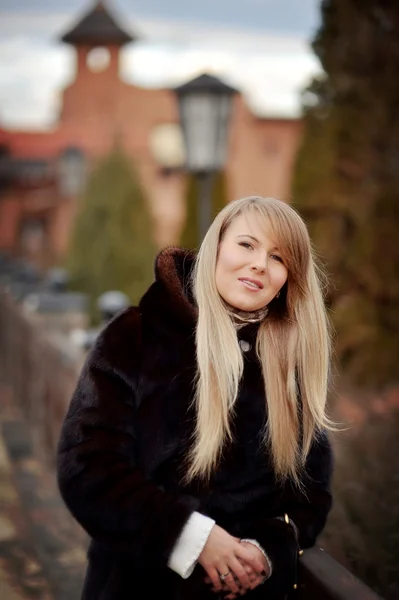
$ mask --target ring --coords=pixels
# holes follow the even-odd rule
[[[232,572],[230,571],[226,572],[228,573],[223,574],[219,574],[219,577],[221,581],[224,581],[227,576]]]

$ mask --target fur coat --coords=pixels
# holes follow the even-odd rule
[[[264,584],[246,594],[251,599],[283,600],[295,584],[298,549],[312,546],[323,527],[331,507],[330,482],[333,464],[330,442],[324,432],[315,439],[307,460],[306,495],[299,495],[289,483],[277,487],[267,452],[260,449],[260,429],[268,421],[260,367],[253,347],[245,354],[243,379],[237,400],[234,424],[235,441],[224,451],[222,462],[208,485],[199,484],[181,485],[181,469],[195,417],[190,403],[196,362],[194,342],[196,311],[189,289],[188,279],[194,256],[180,249],[167,248],[156,259],[155,280],[136,307],[127,308],[103,330],[87,358],[63,425],[58,450],[58,480],[61,493],[70,511],[92,538],[82,600],[130,600],[146,598],[169,598],[173,600],[216,600],[216,596],[204,582],[205,573],[199,564],[188,579],[183,579],[167,567],[167,560],[190,514],[196,510],[211,517],[233,535],[257,539],[271,557],[274,573]],[[256,325],[248,325],[237,334],[251,344],[256,337]],[[285,513],[294,521],[300,534],[297,541],[293,528],[275,517]]]

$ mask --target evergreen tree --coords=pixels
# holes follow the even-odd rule
[[[144,196],[135,173],[127,159],[117,147],[97,165],[90,177],[74,224],[67,264],[74,287],[89,294],[94,312],[95,301],[102,292],[109,290],[119,290],[127,294],[133,303],[137,302],[152,280],[153,263],[156,250],[152,240],[151,223]]]
[[[296,203],[309,225],[316,249],[326,264],[333,283],[330,293],[333,317],[337,330],[337,353],[342,368],[352,379],[362,383],[382,386],[397,378],[399,363],[399,243],[399,78],[399,13],[397,0],[323,0],[322,5],[322,25],[312,45],[324,69],[324,76],[314,80],[304,95],[305,136],[298,157],[293,194]]]
[[[197,211],[198,195],[198,183],[196,175],[190,174],[187,179],[186,198],[186,202],[187,214],[184,227],[181,235],[180,244],[183,248],[196,249],[200,244],[198,225],[198,215]],[[215,175],[212,187],[211,212],[212,221],[228,202],[226,177],[224,172],[219,172]]]
[[[297,206],[309,225],[311,236],[332,280],[329,299],[337,332],[336,353],[345,382],[361,384],[361,393],[345,386],[351,398],[358,395],[364,422],[361,428],[339,438],[334,492],[336,503],[325,532],[326,547],[352,570],[387,599],[398,598],[398,541],[394,526],[398,519],[398,483],[392,459],[397,448],[398,415],[386,404],[384,417],[368,416],[368,403],[381,404],[381,388],[397,385],[399,361],[399,96],[399,8],[396,0],[323,0],[322,5],[322,24],[313,45],[325,73],[313,81],[304,94],[304,139],[297,161],[293,193]]]

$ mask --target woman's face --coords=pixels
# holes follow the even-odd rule
[[[266,306],[276,295],[287,280],[288,272],[286,266],[282,263],[281,255],[274,239],[270,227],[265,228],[257,223],[256,218],[251,215],[240,215],[232,221],[220,243],[215,275],[218,292],[227,303],[238,309],[251,312]]]

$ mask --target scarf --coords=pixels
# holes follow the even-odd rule
[[[258,323],[262,321],[266,316],[268,312],[268,306],[263,307],[255,311],[245,311],[238,309],[223,301],[225,307],[234,324],[236,330],[238,330],[250,323]]]

